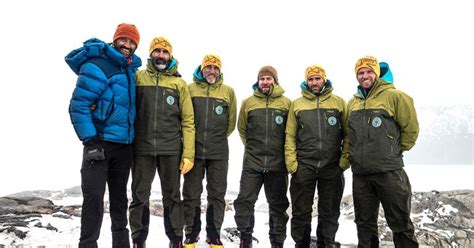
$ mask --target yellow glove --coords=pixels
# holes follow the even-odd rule
[[[185,174],[190,171],[193,167],[194,163],[189,160],[190,159],[183,158],[180,165],[181,174]]]
[[[288,173],[292,174],[297,171],[298,165],[297,161],[296,163],[292,164],[293,165],[288,165],[286,166],[287,168]]]

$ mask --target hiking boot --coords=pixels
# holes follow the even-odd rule
[[[283,244],[278,242],[273,242],[271,246],[271,248],[283,248]]]
[[[181,240],[177,241],[170,241],[169,248],[183,248],[183,244]]]
[[[241,240],[239,247],[240,248],[252,248],[252,241],[250,240]]]
[[[220,239],[218,238],[216,238],[212,239],[208,237],[207,236],[206,241],[210,246],[212,248],[222,248],[224,247]]]
[[[184,248],[195,248],[197,243],[198,243],[199,239],[199,236],[198,236],[194,238],[186,238],[185,242],[184,243]]]
[[[133,242],[133,246],[131,247],[136,248],[146,248],[146,246],[145,241],[135,240]]]

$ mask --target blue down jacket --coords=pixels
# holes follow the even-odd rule
[[[78,76],[77,83],[70,102],[69,109],[71,121],[78,136],[81,141],[86,141],[96,136],[102,140],[125,144],[129,144],[133,142],[134,135],[135,105],[135,71],[142,65],[139,56],[133,55],[130,61],[109,44],[95,38],[84,41],[84,46],[70,52],[65,58],[66,62],[70,67]],[[96,106],[94,110],[90,110],[92,105]]]

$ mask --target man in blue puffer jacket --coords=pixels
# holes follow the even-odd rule
[[[83,199],[79,247],[97,247],[97,241],[99,237],[103,213],[105,187],[107,182],[109,191],[110,212],[112,224],[112,247],[130,247],[127,225],[127,184],[133,159],[133,151],[132,144],[134,137],[135,103],[135,72],[141,65],[141,60],[134,53],[139,43],[140,35],[135,25],[123,23],[118,26],[113,38],[113,43],[109,44],[94,38],[87,40],[82,47],[72,51],[65,58],[66,62],[78,76],[77,83],[70,102],[69,111],[72,123],[79,138],[83,143],[84,149],[81,171],[81,184],[83,195]]]

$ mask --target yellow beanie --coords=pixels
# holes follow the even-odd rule
[[[319,65],[314,65],[307,67],[305,71],[305,80],[307,81],[309,77],[316,76],[320,76],[326,83],[326,73],[324,69]]]
[[[361,58],[360,58],[355,65],[355,68],[356,76],[360,68],[368,68],[372,70],[376,75],[378,77],[380,77],[380,66],[376,58],[371,56],[365,56]]]
[[[201,66],[201,70],[205,68],[206,66],[213,65],[219,68],[220,71],[222,65],[221,60],[219,56],[214,54],[208,54],[203,58]]]
[[[167,50],[171,57],[172,57],[172,46],[168,40],[164,37],[155,37],[151,42],[149,50],[149,54],[151,55],[151,54],[155,49],[159,48]]]

